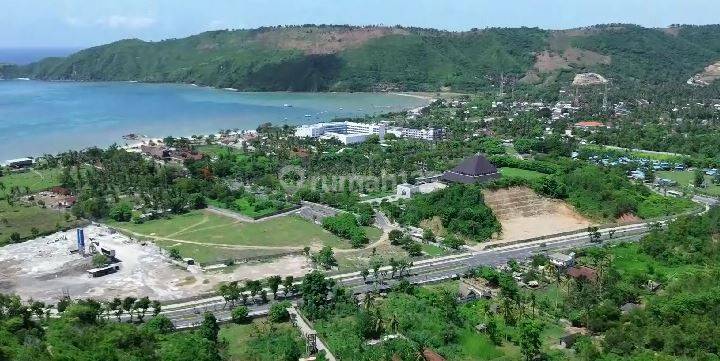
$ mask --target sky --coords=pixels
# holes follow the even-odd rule
[[[457,30],[491,27],[538,27],[546,29],[564,29],[604,23],[632,23],[650,27],[663,27],[672,24],[707,24],[720,22],[720,1],[716,0],[264,0],[207,0],[199,1],[177,0],[0,0],[0,48],[27,47],[86,47],[128,38],[136,38],[151,41],[188,36],[207,30],[249,28],[272,25],[303,24],[402,25]]]

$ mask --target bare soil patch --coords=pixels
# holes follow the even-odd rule
[[[283,49],[300,50],[308,54],[333,54],[349,48],[357,47],[372,39],[383,37],[389,35],[404,35],[408,34],[407,30],[392,28],[334,28],[328,29],[306,28],[289,28],[282,31],[277,31],[265,32],[258,34],[257,40],[263,43]]]
[[[290,275],[299,276],[310,271],[311,265],[304,256],[288,256],[266,261],[255,261],[236,265],[231,269],[205,272],[196,266],[182,267],[172,262],[165,251],[151,242],[142,242],[100,225],[85,226],[86,246],[92,241],[98,242],[101,247],[115,250],[120,266],[119,272],[92,279],[85,271],[93,267],[90,258],[69,251],[77,248],[75,229],[0,248],[0,293],[13,293],[24,297],[52,303],[59,301],[65,289],[74,298],[94,298],[100,300],[130,296],[147,296],[152,299],[165,300],[181,299],[213,291],[219,283],[234,280],[258,279],[277,274],[283,276]]]
[[[688,84],[703,86],[706,86],[712,83],[718,79],[720,79],[720,61],[706,66],[703,71],[695,75],[688,80]]]
[[[502,233],[490,243],[503,243],[577,230],[586,228],[591,222],[579,214],[564,202],[542,197],[527,187],[514,187],[511,188],[485,192],[485,202],[495,213],[502,225]]]
[[[569,47],[561,53],[547,50],[536,55],[536,61],[534,67],[539,73],[547,73],[562,70],[568,70],[574,67],[584,67],[601,64],[610,64],[611,60],[610,56],[600,54],[592,51]]]

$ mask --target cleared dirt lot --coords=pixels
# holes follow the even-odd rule
[[[569,205],[563,202],[542,197],[538,195],[530,189],[525,187],[515,187],[511,188],[485,192],[485,202],[491,208],[502,224],[502,233],[497,239],[481,245],[503,243],[587,228],[592,223],[572,209]]]
[[[310,271],[310,266],[304,256],[288,256],[269,262],[255,262],[237,265],[230,268],[206,272],[197,267],[183,268],[172,263],[165,251],[150,242],[140,242],[100,225],[85,226],[86,244],[96,240],[101,247],[115,250],[117,258],[121,260],[119,272],[102,277],[92,278],[85,272],[92,267],[91,259],[69,251],[76,248],[75,229],[0,248],[0,293],[14,293],[26,298],[31,298],[53,303],[60,299],[65,289],[73,298],[93,298],[102,300],[128,296],[147,296],[152,299],[169,300],[189,297],[213,290],[223,281],[263,278],[273,274],[299,276]]]

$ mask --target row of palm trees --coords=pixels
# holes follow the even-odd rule
[[[283,278],[277,275],[267,277],[264,281],[258,280],[248,280],[242,285],[237,281],[230,282],[221,284],[218,289],[218,292],[225,302],[224,308],[229,304],[233,306],[239,301],[246,305],[249,298],[254,303],[258,303],[256,297],[260,295],[260,300],[264,303],[268,301],[268,289],[273,299],[277,299],[278,292],[282,290],[284,299],[296,294],[298,289],[293,276],[287,276]]]
[[[151,300],[147,297],[137,298],[130,296],[123,298],[114,298],[110,301],[102,303],[102,313],[107,320],[112,316],[116,317],[117,321],[120,322],[124,314],[129,315],[129,322],[133,322],[135,316],[138,322],[143,322],[145,316],[148,310],[152,308],[152,313],[153,317],[158,316],[162,310],[161,303],[157,300]]]

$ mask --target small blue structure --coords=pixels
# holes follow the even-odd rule
[[[84,231],[82,228],[78,228],[77,231],[77,241],[78,251],[82,254],[86,253],[85,252],[85,246]]]

